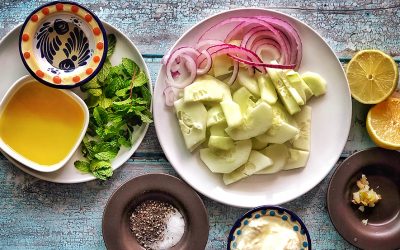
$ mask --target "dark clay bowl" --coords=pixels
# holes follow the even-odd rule
[[[332,177],[328,188],[327,199],[327,204],[330,217],[333,224],[342,237],[355,246],[364,249],[373,249],[386,250],[400,249],[400,153],[396,151],[387,150],[380,148],[372,148],[354,154],[345,160],[336,170]],[[361,177],[362,174],[366,175],[371,188],[382,196],[382,200],[379,201],[374,208],[365,207],[365,211],[361,212],[358,205],[352,204],[352,193],[358,191],[356,183]],[[361,221],[368,218],[368,224],[364,225]]]
[[[185,222],[185,230],[181,239],[172,249],[176,250],[180,249],[203,250],[206,245],[209,231],[208,216],[206,210],[202,201],[195,191],[178,178],[164,174],[147,174],[132,179],[124,184],[115,191],[108,201],[104,211],[102,227],[104,241],[108,250],[119,250],[123,249],[130,250],[145,249],[140,246],[135,237],[131,232],[129,222],[129,218],[136,206],[146,200],[158,200],[168,202],[177,208],[184,218]]]

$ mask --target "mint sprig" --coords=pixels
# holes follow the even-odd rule
[[[147,86],[148,79],[144,71],[132,60],[128,58],[123,58],[121,64],[112,67],[109,59],[112,55],[115,48],[116,42],[116,37],[112,34],[108,36],[108,48],[106,61],[96,77],[81,87],[81,90],[87,94],[85,101],[89,109],[90,116],[88,129],[84,138],[81,144],[83,156],[86,158],[74,163],[75,167],[80,171],[84,173],[92,173],[97,179],[105,180],[112,176],[113,172],[111,166],[111,162],[117,155],[122,146],[130,148],[132,145],[131,136],[135,126],[139,126],[144,123],[152,123],[152,115],[150,111],[151,93]]]

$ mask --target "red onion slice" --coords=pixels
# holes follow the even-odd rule
[[[238,75],[239,69],[239,63],[235,61],[234,60],[233,67],[233,71],[231,76],[227,84],[230,86],[231,85],[236,81]]]
[[[251,61],[229,54],[230,57],[234,60],[248,65],[257,67],[261,67],[265,68],[265,67],[269,68],[286,69],[294,69],[295,67],[295,65],[287,65],[275,64],[263,63],[259,63]],[[263,72],[261,73],[266,73],[264,72]]]
[[[207,50],[204,50],[200,53],[205,56],[206,60],[206,66],[204,68],[200,68],[201,64],[198,64],[197,67],[197,74],[200,75],[206,74],[211,68],[212,66],[212,60],[211,56]]]
[[[163,91],[165,98],[165,104],[170,107],[172,107],[174,104],[176,97],[174,96],[176,96],[172,86],[168,86],[164,89],[164,93]]]

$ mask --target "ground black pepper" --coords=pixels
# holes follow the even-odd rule
[[[175,211],[175,208],[169,203],[156,200],[146,200],[137,206],[130,217],[130,229],[140,245],[147,249],[151,249],[155,242],[162,240],[166,227],[167,220],[169,215]]]

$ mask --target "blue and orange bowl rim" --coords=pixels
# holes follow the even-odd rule
[[[100,19],[90,10],[78,3],[71,1],[53,1],[42,5],[33,10],[27,17],[24,22],[21,28],[18,41],[19,43],[18,47],[20,56],[23,63],[25,67],[28,71],[36,80],[45,85],[53,88],[64,89],[70,89],[78,87],[88,82],[94,78],[102,68],[104,64],[107,57],[108,43],[106,31]],[[37,76],[32,70],[26,62],[23,55],[21,43],[22,41],[23,32],[26,26],[30,19],[34,14],[40,10],[45,7],[56,5],[57,4],[68,4],[75,5],[83,9],[92,15],[92,16],[97,23],[102,33],[103,38],[104,42],[104,47],[102,56],[97,68],[93,72],[93,73],[81,81],[75,84],[69,85],[59,85],[51,83]]]
[[[237,219],[232,227],[228,236],[227,247],[228,250],[231,250],[231,246],[230,246],[233,239],[234,232],[241,226],[241,222],[245,219],[251,217],[251,215],[255,212],[257,212],[263,210],[274,210],[278,211],[278,213],[284,212],[288,213],[291,217],[291,221],[296,221],[301,225],[301,229],[303,229],[306,235],[308,244],[308,249],[312,250],[311,242],[311,238],[308,229],[300,218],[300,217],[290,210],[282,207],[280,206],[272,206],[262,205],[264,206],[259,206],[252,209],[248,211],[242,215]]]

